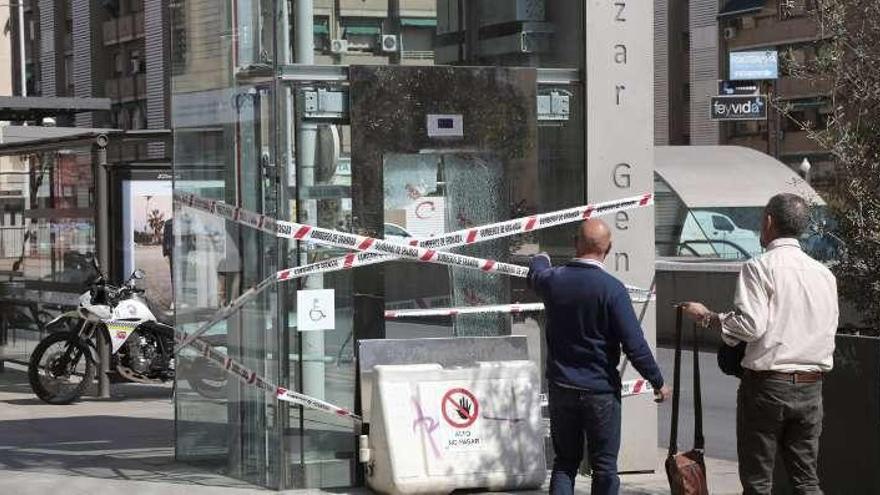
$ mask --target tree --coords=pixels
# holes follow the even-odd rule
[[[814,15],[823,41],[816,43],[816,59],[791,69],[796,77],[807,78],[830,88],[831,112],[824,128],[813,122],[797,122],[811,137],[834,156],[836,164],[836,185],[827,193],[829,206],[837,221],[837,234],[844,243],[843,255],[834,268],[838,281],[840,294],[860,311],[865,323],[875,329],[880,328],[880,0],[816,0]],[[783,112],[791,118],[791,109],[780,103]]]
[[[153,242],[156,244],[161,243],[163,230],[164,229],[165,219],[164,213],[157,209],[153,209],[149,214],[147,221],[149,227],[153,232]]]

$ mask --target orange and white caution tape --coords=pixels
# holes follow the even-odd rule
[[[450,308],[399,309],[393,310],[386,310],[383,317],[387,320],[394,320],[411,318],[432,317],[447,317],[472,314],[516,314],[530,312],[540,312],[545,310],[545,305],[542,303],[514,303],[516,304],[474,306]],[[646,300],[642,300],[632,299],[636,302],[646,302]]]
[[[642,378],[637,379],[624,381],[623,380],[621,388],[621,397],[628,397],[649,394],[653,394],[654,390],[651,384],[646,380]],[[540,394],[540,399],[541,405],[545,407],[549,405],[547,394]]]
[[[453,308],[421,309],[389,310],[385,311],[384,316],[386,320],[392,320],[409,318],[454,316],[472,314],[486,314],[490,313],[509,314],[514,314],[526,312],[538,312],[544,310],[544,303],[526,303],[524,304],[494,305]]]
[[[227,319],[249,302],[261,293],[276,283],[277,278],[274,274],[248,289],[228,304],[221,308],[209,319],[197,328],[193,333],[186,336],[177,347],[181,348],[188,345],[218,323]]]
[[[201,339],[192,339],[184,333],[177,333],[177,339],[183,342],[189,340],[188,345],[192,346],[200,355],[220,366],[230,374],[236,376],[245,384],[264,391],[279,400],[296,404],[309,409],[320,411],[349,419],[356,423],[363,423],[362,418],[349,410],[329,403],[325,401],[278,386],[258,374]]]
[[[418,261],[425,261],[418,257],[420,253],[434,258],[431,262],[504,273],[525,278],[529,270],[525,267],[449,253],[434,251],[434,247],[453,248],[570,223],[584,219],[653,204],[653,196],[649,194],[551,212],[453,232],[425,240],[412,240],[408,246],[361,236],[357,236],[328,229],[316,229],[310,226],[281,221],[218,201],[204,198],[187,193],[177,192],[174,197],[176,203],[272,234],[281,235],[281,231],[295,233],[292,238],[296,238],[303,231],[302,240],[322,243],[311,235],[318,230],[320,238],[336,240],[330,245],[356,249],[370,249],[377,242],[394,251],[404,249],[411,251]],[[244,293],[219,311],[191,335],[190,340],[203,334],[214,325],[228,317],[276,281],[289,281],[305,276],[326,273],[398,259],[397,256],[370,251],[365,251],[280,271]],[[636,287],[626,286],[635,302],[648,302],[654,297],[653,291]]]
[[[646,379],[639,379],[631,380],[622,382],[621,395],[625,397],[628,396],[632,396],[653,393],[654,390],[651,384]]]
[[[276,275],[278,282],[291,281],[302,277],[351,269],[355,267],[370,265],[400,259],[391,256],[370,252],[362,252],[360,253],[352,253],[343,257],[339,257],[279,271]],[[626,285],[627,290],[632,298],[633,302],[641,303],[655,300],[655,291],[634,286]],[[524,269],[510,276],[527,277],[528,269],[524,267],[518,267]]]
[[[411,240],[408,246],[394,242],[296,223],[282,221],[219,202],[184,193],[177,193],[174,198],[182,204],[232,221],[287,238],[359,251],[345,256],[278,272],[277,279],[283,281],[310,275],[348,269],[404,257],[419,262],[435,263],[510,275],[525,278],[529,272],[526,267],[436,250],[440,248],[448,249],[501,238],[574,222],[595,216],[653,205],[653,195],[649,194],[526,217],[440,235],[431,239]],[[628,287],[629,291],[650,299],[651,292],[644,289]]]

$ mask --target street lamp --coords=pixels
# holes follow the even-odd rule
[[[802,173],[807,184],[810,184],[810,174],[812,166],[809,160],[805,157],[801,163],[798,170]]]

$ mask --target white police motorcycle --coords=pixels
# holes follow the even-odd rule
[[[138,268],[121,287],[108,286],[93,257],[92,263],[97,274],[91,283],[89,290],[80,295],[78,309],[60,315],[48,324],[49,335],[39,342],[31,356],[28,372],[30,385],[37,397],[50,404],[67,404],[77,400],[94,380],[98,367],[98,333],[103,333],[109,343],[111,360],[109,370],[121,381],[149,384],[165,383],[175,378],[174,331],[172,324],[143,297],[144,291],[136,286],[136,281],[144,278],[144,272]],[[226,378],[224,371],[209,361],[191,363],[193,373],[186,372],[190,384],[196,392],[209,398],[222,398],[225,394]]]

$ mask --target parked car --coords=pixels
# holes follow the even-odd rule
[[[412,238],[412,235],[405,229],[401,226],[393,223],[384,223],[384,239],[392,241],[399,241],[403,240],[405,241]]]
[[[684,255],[690,254],[699,256],[716,257],[727,259],[745,259],[760,254],[762,250],[758,233],[754,231],[740,227],[727,215],[712,211],[691,210],[687,215],[683,225],[678,248],[679,254]]]

